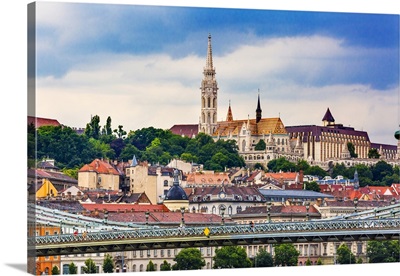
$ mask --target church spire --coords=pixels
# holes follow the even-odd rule
[[[233,121],[233,116],[232,114],[230,100],[229,102],[229,106],[227,115],[226,120],[227,121]]]
[[[260,105],[260,94],[258,89],[258,100],[256,112],[256,123],[257,123],[261,120],[262,116],[262,111]]]
[[[211,38],[211,34],[209,34],[208,37],[208,45],[207,56],[206,65],[206,69],[211,70],[213,70],[213,66],[212,53]]]
[[[198,131],[209,135],[213,135],[217,128],[217,111],[218,85],[215,76],[216,74],[215,69],[213,66],[213,62],[211,42],[211,33],[208,36],[208,45],[207,52],[206,65],[203,69],[203,79],[201,83],[201,107],[200,122]]]

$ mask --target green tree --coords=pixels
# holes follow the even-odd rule
[[[369,263],[378,263],[397,262],[399,261],[398,256],[400,256],[400,246],[399,242],[395,240],[391,241],[380,241],[374,240],[372,241],[368,241],[367,246],[367,255]]]
[[[191,163],[192,162],[197,162],[197,160],[198,158],[190,153],[185,152],[183,153],[182,153],[180,157],[183,161]]]
[[[193,270],[200,269],[205,266],[205,261],[201,255],[201,253],[199,249],[195,248],[186,248],[184,249],[183,249],[177,254],[173,260],[176,262],[172,267],[173,270]]]
[[[311,266],[312,264],[311,260],[308,258],[305,263],[306,266]]]
[[[307,190],[311,191],[320,192],[320,187],[318,183],[314,181],[310,182],[304,182],[305,188]]]
[[[60,271],[58,267],[59,266],[53,266],[51,273],[53,275],[60,275]]]
[[[92,259],[90,258],[85,261],[85,266],[82,267],[84,273],[87,274],[94,274],[98,273],[97,270],[96,265]]]
[[[254,169],[259,169],[265,171],[265,169],[264,165],[258,162],[254,165]]]
[[[120,124],[116,130],[115,128],[113,132],[117,135],[118,138],[125,138],[125,137],[127,133],[124,129],[123,131],[123,126],[121,125]]]
[[[76,265],[72,262],[69,264],[69,274],[77,274],[77,269],[78,269]]]
[[[358,156],[359,155],[355,152],[355,148],[354,143],[353,145],[350,141],[349,143],[348,141],[347,146],[350,153],[350,156],[353,158],[357,158]]]
[[[88,123],[87,123],[84,134],[89,138],[99,139],[100,133],[100,117],[97,115],[96,115],[92,117],[90,122]]]
[[[275,246],[275,251],[274,262],[276,266],[297,266],[298,262],[299,251],[297,251],[293,244],[280,244]]]
[[[262,139],[256,144],[255,149],[255,150],[260,151],[262,151],[266,149],[266,144],[264,140]]]
[[[317,263],[317,265],[323,265],[321,258],[318,258]]]
[[[268,253],[264,247],[260,248],[257,254],[254,259],[254,266],[257,267],[271,267],[274,265],[274,261],[272,256],[269,252]]]
[[[215,255],[213,258],[213,268],[247,268],[252,266],[251,260],[248,257],[245,249],[239,246],[224,246],[215,250]]]
[[[348,170],[344,163],[336,164],[335,164],[332,171],[332,177],[334,178],[339,175],[345,176],[345,177],[349,178],[354,178],[352,177],[353,176],[349,177],[347,170],[348,172]],[[354,172],[353,173],[354,175]]]
[[[306,160],[299,160],[296,165],[296,171],[300,171],[302,170],[303,172],[307,170],[307,168],[308,170],[310,166]]]
[[[354,255],[346,244],[342,243],[337,250],[337,260],[339,264],[354,264],[356,263],[356,259]]]
[[[368,153],[368,158],[379,159],[380,155],[377,149],[375,148],[371,148]]]
[[[363,263],[363,259],[360,257],[358,258],[357,259],[356,263],[358,264],[362,264]]]
[[[309,168],[304,171],[305,176],[306,175],[310,175],[319,176],[321,178],[328,175],[328,173],[320,167],[318,166],[310,166]]]
[[[393,175],[393,167],[389,164],[386,162],[382,160],[381,160],[376,163],[376,164],[372,166],[371,171],[373,176],[373,180],[376,181],[382,181],[385,176],[389,176]]]
[[[155,267],[153,262],[152,261],[151,259],[147,265],[146,270],[147,271],[155,271]]]
[[[270,171],[277,172],[281,171],[285,172],[294,171],[296,170],[296,164],[293,163],[288,160],[284,157],[280,157],[280,158],[272,160],[269,162],[268,162],[267,166]]]
[[[112,258],[111,255],[107,254],[106,253],[103,263],[102,268],[104,273],[113,273],[115,266]]]
[[[112,135],[111,119],[110,115],[108,118],[107,116],[106,125],[105,124],[104,128],[105,132],[104,130],[105,135]]]
[[[160,271],[170,271],[172,268],[170,263],[168,263],[165,259],[162,264],[160,266]]]

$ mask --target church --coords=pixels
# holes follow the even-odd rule
[[[199,133],[204,133],[209,135],[216,141],[220,139],[225,140],[235,140],[238,146],[239,153],[244,159],[247,166],[253,166],[258,163],[266,166],[270,160],[284,157],[291,161],[305,160],[311,164],[327,167],[328,162],[337,163],[350,158],[347,142],[351,142],[354,146],[360,160],[368,160],[368,153],[371,148],[376,148],[383,159],[398,163],[398,153],[399,144],[396,146],[371,143],[367,132],[357,130],[336,123],[328,107],[322,119],[322,126],[311,125],[293,126],[286,127],[279,117],[263,119],[259,93],[255,113],[255,117],[242,119],[234,119],[230,102],[225,121],[217,121],[218,107],[218,84],[216,78],[216,71],[213,64],[211,36],[209,33],[207,51],[206,64],[203,70],[203,76],[200,89],[201,107],[198,124],[182,125],[175,125],[169,129],[175,134],[193,138]],[[257,147],[259,143],[263,145],[261,150]],[[369,159],[372,163],[377,161]]]

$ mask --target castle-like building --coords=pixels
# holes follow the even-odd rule
[[[344,163],[349,166],[359,163],[370,165],[382,159],[392,164],[399,164],[400,139],[397,146],[373,143],[369,139],[368,133],[336,123],[329,107],[323,117],[321,126],[313,125],[285,126],[280,117],[268,118],[263,118],[260,100],[260,96],[258,92],[257,106],[255,112],[255,118],[239,119],[234,119],[230,102],[225,121],[217,121],[218,107],[218,84],[215,76],[217,72],[213,64],[211,36],[209,33],[207,50],[206,65],[203,70],[203,78],[201,82],[201,106],[199,124],[187,125],[175,125],[170,129],[173,133],[193,138],[199,133],[204,133],[212,136],[215,141],[220,139],[227,140],[235,140],[239,149],[239,153],[249,167],[259,163],[266,166],[269,161],[280,157],[284,157],[291,161],[304,160],[311,164],[320,166],[325,168],[336,163]],[[374,159],[368,158],[368,154],[371,149],[376,149],[380,155],[380,159]],[[351,158],[347,143],[353,143],[357,158]],[[264,144],[259,150],[258,144]]]

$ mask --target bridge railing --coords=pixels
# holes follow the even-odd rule
[[[338,232],[352,230],[392,229],[399,230],[400,234],[400,218],[394,218],[392,219],[346,220],[334,221],[319,221],[297,222],[279,222],[256,224],[253,226],[241,224],[235,225],[230,225],[212,226],[208,227],[208,236],[212,236],[258,234],[292,232],[326,232],[333,231]],[[28,237],[28,246],[32,246],[54,244],[77,242],[103,241],[110,240],[156,238],[180,238],[183,236],[205,236],[205,227],[186,227],[182,228],[167,228],[145,229],[123,230],[81,233],[77,234],[65,234],[45,236]]]

